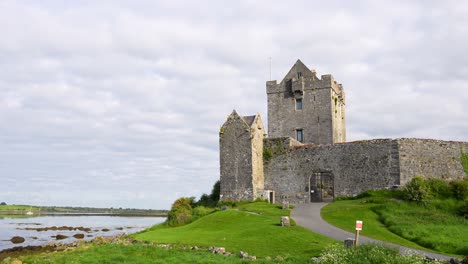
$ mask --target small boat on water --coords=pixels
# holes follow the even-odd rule
[[[26,213],[26,215],[33,215],[34,213],[32,211],[32,207],[30,207],[30,208]]]

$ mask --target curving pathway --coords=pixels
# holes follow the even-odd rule
[[[291,212],[291,217],[295,220],[297,224],[313,231],[340,241],[343,241],[348,238],[354,238],[355,234],[338,228],[329,224],[322,219],[320,213],[321,209],[328,203],[311,203],[305,204],[296,205],[295,209]],[[435,253],[409,248],[399,245],[370,238],[360,235],[359,239],[359,243],[374,243],[381,244],[398,249],[401,254],[407,254],[408,252],[415,253],[431,258],[443,260],[450,260],[452,257]]]

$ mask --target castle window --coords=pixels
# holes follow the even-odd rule
[[[302,110],[302,99],[296,99],[296,110]]]
[[[293,92],[292,89],[292,81],[291,79],[287,81],[286,84],[286,89],[287,91],[292,93]]]
[[[303,130],[301,129],[297,129],[296,132],[296,137],[297,141],[302,142],[303,142]]]
[[[299,80],[302,76],[302,72],[297,72],[297,76]]]

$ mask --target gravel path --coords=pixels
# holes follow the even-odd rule
[[[355,234],[338,228],[329,224],[322,219],[320,215],[321,208],[325,206],[328,203],[312,203],[306,204],[297,205],[290,216],[295,220],[297,224],[318,233],[340,241],[343,241],[348,238],[354,238]],[[403,254],[406,254],[410,251],[430,258],[434,258],[442,260],[450,260],[452,257],[405,247],[398,245],[373,239],[363,236],[359,236],[359,243],[377,243],[396,248]],[[365,229],[365,222],[364,227]]]

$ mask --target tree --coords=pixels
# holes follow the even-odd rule
[[[194,207],[197,206],[215,207],[219,201],[220,197],[220,182],[219,180],[214,183],[210,196],[209,194],[204,193],[196,203]]]
[[[0,204],[1,205],[8,205],[4,202],[3,202],[1,203]]]
[[[218,180],[218,182],[217,180],[213,186],[213,187],[210,197],[216,204],[219,201],[220,197],[220,180]]]
[[[189,197],[184,197],[177,199],[173,204],[170,211],[168,213],[168,217],[167,221],[170,227],[171,226],[180,226],[189,223],[192,217],[192,208],[191,203],[193,203],[193,197],[187,198]]]

